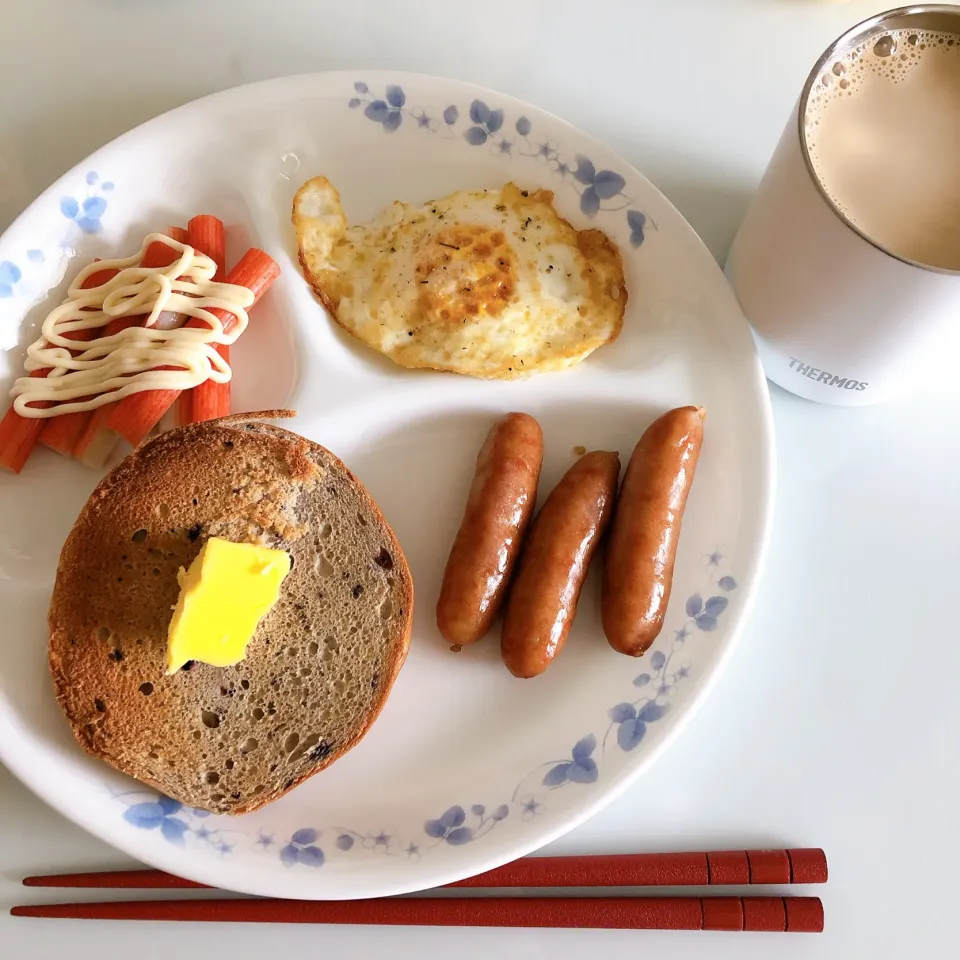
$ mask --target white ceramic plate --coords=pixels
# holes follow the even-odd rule
[[[208,884],[263,895],[309,898],[357,898],[421,889],[471,875],[533,851],[588,818],[632,782],[667,745],[715,680],[732,646],[759,575],[773,497],[773,448],[767,390],[746,323],[716,263],[677,211],[629,163],[555,117],[506,96],[448,80],[368,71],[294,77],[227,91],[158,117],[103,148],[44,193],[0,239],[0,383],[10,383],[47,298],[82,262],[135,250],[145,233],[208,211],[227,221],[230,260],[252,243],[271,251],[285,271],[235,350],[235,410],[293,405],[301,414],[294,428],[336,451],[370,488],[406,550],[417,585],[416,619],[409,659],[381,718],[359,748],[279,802],[242,818],[212,817],[159,796],[80,752],[54,700],[47,672],[45,616],[60,546],[99,476],[42,449],[19,477],[0,476],[0,757],[33,790],[76,823],[149,864]],[[622,336],[571,371],[510,383],[482,382],[445,374],[403,371],[365,349],[331,325],[299,274],[289,217],[292,195],[303,179],[321,172],[339,187],[350,219],[370,218],[394,199],[421,201],[461,188],[498,187],[508,180],[555,189],[558,210],[578,227],[596,225],[613,237],[622,250],[630,299]],[[599,627],[597,577],[591,575],[567,649],[544,677],[517,681],[501,666],[496,636],[454,656],[434,628],[433,610],[446,553],[459,521],[477,450],[494,417],[509,410],[527,410],[543,423],[546,451],[541,490],[548,491],[574,459],[574,446],[619,450],[624,464],[644,428],[660,411],[690,402],[708,407],[705,445],[682,532],[673,597],[662,636],[641,661],[610,650]]]

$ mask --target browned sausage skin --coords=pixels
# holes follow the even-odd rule
[[[562,650],[575,616],[580,595],[590,562],[611,519],[620,468],[618,453],[597,451],[584,455],[570,468],[550,495],[534,521],[525,545],[507,604],[501,639],[501,651],[505,664],[514,676],[528,678],[541,674]]]
[[[602,592],[601,615],[604,632],[611,646],[620,653],[641,657],[659,634],[670,597],[677,546],[684,511],[702,445],[704,410],[691,406],[670,410],[651,424],[635,447],[624,476],[607,550]]]
[[[487,632],[504,599],[507,586],[535,507],[543,452],[542,431],[537,421],[525,413],[510,413],[497,421],[491,429],[480,451],[463,518],[446,565],[436,612],[438,628],[448,643],[459,645],[472,644]]]

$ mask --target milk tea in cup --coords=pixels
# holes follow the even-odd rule
[[[867,404],[895,397],[940,374],[937,359],[960,343],[960,8],[939,5],[906,8],[879,15],[852,29],[828,49],[814,68],[731,249],[726,270],[754,332],[769,379],[811,400],[844,405]]]

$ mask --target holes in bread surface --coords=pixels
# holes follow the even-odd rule
[[[171,513],[170,506],[164,503],[162,503],[157,505],[157,512],[160,518],[164,520],[168,519]]]
[[[154,685],[150,682],[143,682],[139,687],[139,691],[142,695],[146,696],[150,696],[154,691]]]
[[[323,738],[321,734],[315,732],[307,735],[292,753],[289,759],[292,764],[301,760],[305,755],[309,754],[310,759],[315,762],[326,756],[332,750],[333,745]]]
[[[302,715],[314,716],[316,725],[310,733],[277,730],[270,718],[285,712],[278,710],[278,702],[259,700],[241,706],[242,714],[263,726],[257,737],[245,736],[242,729],[234,732],[229,724],[225,725],[222,714],[213,709],[200,710],[202,725],[190,733],[193,742],[209,743],[209,752],[200,769],[200,776],[208,786],[215,787],[229,773],[245,769],[255,751],[263,747],[268,753],[275,751],[289,763],[315,765],[335,750],[335,746],[323,732],[333,720],[333,711],[315,696],[317,683],[352,709],[370,696],[368,684],[358,689],[356,678],[350,671],[343,671],[338,659],[343,655],[344,643],[353,644],[344,637],[334,636],[309,638],[293,647],[283,646],[281,656],[310,657],[309,661],[293,663],[293,669],[283,668],[277,676],[279,692],[298,688]],[[237,694],[258,689],[249,678],[237,678],[228,684]],[[154,746],[148,759],[165,768],[168,759],[160,746]],[[229,802],[232,786],[221,794],[207,794],[211,806]],[[270,793],[269,783],[243,791],[243,796]],[[143,683],[139,688],[141,695],[148,696],[157,691],[155,685]],[[331,670],[320,659],[323,654],[334,660],[335,670]],[[215,731],[215,737],[206,742],[202,733],[205,728]],[[369,686],[376,689],[379,684],[376,678]],[[344,592],[352,588],[348,580]],[[227,697],[234,691],[227,688]]]
[[[220,779],[220,775],[215,771],[207,771],[204,775],[204,782],[209,785],[216,785]]]
[[[100,626],[97,632],[97,640],[101,643],[106,643],[110,638],[112,634],[111,630],[105,626]]]
[[[131,538],[132,542],[137,543],[142,543],[146,541],[148,534],[148,532],[144,527],[134,532]]]

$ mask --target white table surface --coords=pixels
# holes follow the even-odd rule
[[[572,957],[591,952],[608,960],[647,955],[676,958],[937,958],[955,955],[953,936],[960,848],[958,751],[960,654],[954,610],[960,555],[958,388],[902,404],[854,411],[819,407],[773,389],[780,477],[775,527],[762,593],[725,678],[672,749],[635,787],[595,819],[544,852],[551,854],[777,846],[824,846],[832,877],[823,889],[827,929],[821,937],[739,934],[126,924],[15,920],[4,911],[15,902],[59,899],[63,894],[21,890],[18,879],[30,873],[132,866],[127,859],[55,814],[0,769],[0,957],[87,959],[222,956],[237,960],[283,955],[497,958]],[[282,74],[360,66],[429,72],[480,83],[536,103],[611,144],[658,184],[722,259],[811,62],[842,28],[883,7],[874,0],[837,5],[807,0],[482,0],[396,0],[1,0],[0,16],[0,228],[59,174],[109,139],[157,113],[215,90]]]

